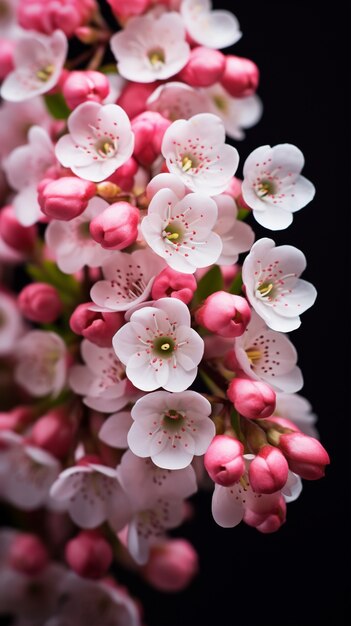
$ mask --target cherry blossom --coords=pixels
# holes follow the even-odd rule
[[[83,464],[70,467],[62,472],[52,486],[50,492],[53,499],[65,504],[67,511],[74,522],[82,528],[95,528],[107,520],[113,529],[118,531],[130,520],[130,508],[128,500],[117,479],[116,470],[101,464],[87,461]]]
[[[153,197],[148,208],[148,214],[142,221],[141,228],[144,238],[156,254],[164,258],[169,266],[174,270],[185,273],[194,273],[198,267],[204,267],[217,261],[222,251],[222,244],[220,236],[213,232],[217,219],[217,206],[214,200],[202,193],[192,193],[185,195],[185,188],[182,189],[176,176],[169,175],[167,179],[167,188],[160,189]]]
[[[75,272],[81,269],[86,265],[90,267],[98,267],[102,265],[104,261],[110,258],[113,253],[101,247],[90,235],[89,226],[93,218],[110,205],[101,198],[95,197],[89,201],[87,208],[77,217],[69,221],[56,220],[52,220],[48,226],[45,233],[46,242],[53,256],[56,258],[57,264],[61,271],[68,274]]]
[[[314,197],[315,189],[312,183],[300,174],[304,164],[304,157],[301,151],[295,146],[291,144],[280,144],[273,147],[266,145],[255,149],[246,160],[244,166],[244,179],[242,187],[242,192],[244,199],[253,210],[253,214],[258,223],[271,230],[281,230],[287,228],[292,222],[294,213],[308,204]]]
[[[211,410],[211,405],[204,397],[193,391],[186,391],[179,393],[171,393],[162,391],[149,394],[138,400],[132,410],[132,417],[134,422],[128,434],[128,443],[130,448],[136,455],[144,458],[151,457],[152,461],[159,467],[171,470],[187,467],[191,462],[194,455],[203,455],[206,451],[215,434],[215,425],[210,418]]]
[[[285,334],[274,331],[268,328],[263,320],[253,311],[251,320],[243,334],[234,340],[234,351],[239,367],[251,378],[255,380],[262,380],[272,386],[275,390],[293,393],[301,389],[303,385],[303,379],[300,369],[296,366],[297,354],[293,345]]]
[[[237,18],[231,12],[223,10],[218,10],[212,11],[212,5],[211,0],[183,0],[181,6],[181,12],[187,31],[193,40],[197,43],[215,49],[225,48],[232,45],[238,41],[242,36]]]
[[[123,449],[128,447],[127,435],[133,423],[130,411],[119,411],[109,416],[103,424],[98,434],[99,439],[111,447]]]
[[[162,144],[162,153],[166,160],[167,166],[170,172],[178,176],[191,191],[198,191],[211,196],[221,194],[228,185],[238,166],[239,156],[235,148],[225,143],[225,128],[219,117],[209,113],[201,113],[186,120],[177,120],[166,130]]]
[[[1,130],[0,159],[5,157],[18,146],[26,143],[29,129],[34,125],[38,125],[46,130],[50,129],[52,122],[47,110],[41,97],[37,96],[27,101],[15,103],[5,101],[0,104],[0,124]]]
[[[226,194],[221,194],[213,198],[217,205],[218,213],[218,217],[213,231],[220,236],[222,243],[222,252],[217,260],[217,264],[222,265],[231,265],[237,262],[239,253],[248,251],[251,247],[254,241],[255,235],[251,227],[247,224],[237,219],[238,210],[235,202],[233,198]]]
[[[81,352],[85,365],[75,365],[71,367],[69,374],[69,383],[74,392],[83,396],[83,402],[89,407],[99,411],[111,413],[119,410],[135,398],[135,392],[126,377],[124,367],[111,348],[102,348],[84,338],[81,344]]]
[[[129,321],[116,334],[113,339],[113,347],[118,357],[126,366],[126,374],[130,381],[138,388],[144,391],[151,391],[161,387],[169,391],[184,391],[194,380],[197,374],[197,366],[203,355],[204,346],[202,338],[190,327],[191,320],[188,307],[181,301],[174,298],[163,298],[154,303],[153,307],[145,306],[133,312]]]
[[[58,82],[67,55],[68,43],[65,35],[61,30],[57,30],[50,36],[34,33],[24,33],[18,41],[14,53],[14,62],[15,68],[4,80],[0,92],[3,99],[13,102],[24,101],[37,95],[49,92]]]
[[[231,97],[221,84],[217,83],[206,90],[206,94],[210,101],[210,105],[207,110],[219,116],[223,122],[227,135],[233,139],[242,141],[245,137],[244,129],[250,128],[256,124],[260,119],[262,114],[262,103],[258,96],[254,95],[242,98],[235,98]]]
[[[275,415],[291,420],[302,432],[311,437],[318,438],[318,432],[315,426],[318,417],[313,412],[310,402],[302,396],[298,394],[292,394],[280,392],[276,394],[276,404]]]
[[[85,102],[77,107],[70,115],[67,122],[69,133],[60,138],[55,149],[57,158],[64,167],[68,167],[79,177],[96,182],[106,179],[128,160],[132,156],[134,145],[134,138],[128,116],[121,107],[115,104],[100,105],[96,102]]]
[[[16,304],[15,298],[10,296],[10,295],[0,291],[0,356],[7,355],[15,350],[17,341],[24,332],[24,326],[22,317]]]
[[[190,53],[190,48],[185,39],[185,31],[182,18],[176,12],[164,13],[158,18],[151,14],[129,20],[124,30],[117,33],[112,37],[110,43],[112,51],[118,62],[118,70],[121,76],[129,80],[145,83],[166,79],[178,73],[187,63]]]
[[[252,247],[243,264],[242,274],[246,295],[249,301],[258,314],[262,317],[268,326],[274,330],[285,332],[289,332],[299,327],[301,323],[299,315],[312,306],[317,296],[316,290],[312,284],[299,278],[306,266],[306,260],[304,254],[298,249],[292,246],[286,245],[275,247],[275,242],[267,237],[256,242]]]
[[[42,330],[32,330],[19,340],[16,350],[16,354],[17,364],[15,370],[15,380],[21,386],[31,395],[35,397],[39,397],[51,394],[54,396],[58,395],[65,385],[66,379],[67,365],[66,361],[67,353],[66,346],[63,340],[56,333]]]
[[[9,184],[18,192],[14,198],[13,203],[18,221],[24,226],[29,226],[37,222],[43,215],[38,202],[37,195],[37,188],[38,184],[43,178],[46,172],[50,167],[55,165],[56,161],[53,144],[46,130],[38,126],[32,126],[28,132],[28,143],[13,150],[6,160],[4,160],[3,165]]]
[[[147,100],[147,106],[148,110],[158,111],[164,117],[172,121],[180,119],[188,119],[197,114],[205,112],[209,110],[209,101],[205,92],[192,87],[180,82],[170,82],[159,85]]]
[[[148,299],[150,295],[155,276],[163,269],[164,263],[150,250],[135,250],[130,254],[119,251],[114,252],[103,264],[102,269],[105,280],[97,281],[92,288],[90,295],[95,305],[92,310],[107,312],[114,311],[125,311],[134,306]]]

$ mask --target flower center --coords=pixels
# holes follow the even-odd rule
[[[186,172],[193,168],[194,167],[196,167],[195,160],[194,158],[189,156],[190,155],[186,155],[182,158],[181,163],[181,167],[184,172]]]
[[[78,229],[79,237],[84,240],[91,239],[90,231],[89,227],[91,222],[85,221],[80,224],[79,223]]]
[[[42,68],[37,71],[36,75],[39,80],[43,82],[47,82],[50,78],[55,70],[55,66],[52,64],[48,64],[48,65]]]
[[[263,299],[264,298],[270,295],[274,287],[274,284],[269,282],[264,282],[258,286],[257,289],[257,290]]]
[[[246,350],[246,354],[249,360],[251,365],[254,365],[262,356],[261,352],[259,350],[250,348],[251,349]]]
[[[158,69],[165,64],[165,55],[163,49],[159,48],[157,48],[149,51],[147,56],[153,68]]]
[[[115,141],[112,140],[106,137],[97,142],[95,146],[95,149],[99,156],[109,158],[115,156],[117,150],[116,146]]]
[[[153,350],[156,355],[163,357],[168,357],[172,354],[175,349],[175,341],[171,337],[167,336],[162,336],[154,339],[153,346]]]
[[[219,94],[217,94],[213,96],[213,100],[215,105],[221,112],[226,113],[228,110],[228,103],[227,99],[223,96]]]
[[[256,192],[259,197],[263,198],[267,196],[268,195],[274,195],[275,193],[275,187],[272,181],[268,180],[261,180],[258,184],[256,188]]]
[[[183,424],[185,417],[184,413],[176,411],[177,410],[171,409],[164,414],[163,419],[162,421],[164,426],[169,430],[178,430],[181,425]]]
[[[173,222],[174,223],[169,222],[165,228],[163,232],[163,237],[173,244],[180,244],[183,237],[183,231],[180,225],[180,224]]]

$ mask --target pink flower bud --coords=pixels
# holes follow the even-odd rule
[[[79,466],[88,466],[91,464],[98,464],[96,465],[102,464],[102,461],[99,455],[95,454],[86,454],[77,461],[76,465]]]
[[[14,67],[13,62],[13,53],[15,48],[16,42],[13,40],[0,39],[0,80],[2,80],[12,71]]]
[[[207,471],[212,480],[216,483],[227,487],[232,485],[240,479],[245,470],[245,466],[243,457],[244,449],[242,443],[232,437],[225,435],[216,435],[212,441],[204,456],[204,464]]]
[[[149,97],[154,91],[159,84],[158,82],[150,83],[140,83],[128,82],[124,88],[116,103],[124,109],[130,119],[134,118],[146,110],[146,102]]]
[[[134,178],[137,172],[139,167],[137,162],[132,156],[127,161],[114,172],[107,180],[117,185],[121,189],[126,192],[131,191],[134,185]]]
[[[72,71],[67,77],[63,86],[63,94],[70,109],[74,109],[81,104],[87,101],[91,101],[100,103],[108,96],[110,88],[108,78],[103,74],[101,72],[88,70],[89,71]]]
[[[75,426],[73,422],[67,415],[66,411],[63,407],[62,409],[55,409],[38,419],[33,428],[30,436],[30,440],[34,445],[46,450],[59,459],[64,458],[69,452],[73,444],[75,433]]]
[[[101,533],[97,530],[84,530],[66,544],[65,551],[65,558],[68,564],[72,569],[76,573],[80,576],[91,579],[98,579],[104,576],[109,568],[113,560],[113,553],[110,545]]]
[[[63,177],[49,182],[43,181],[38,186],[38,200],[43,213],[49,217],[61,220],[68,221],[80,215],[86,209],[88,202],[96,193],[96,185],[90,181],[84,180],[73,176],[71,177]]]
[[[265,445],[260,450],[256,456],[252,461],[249,468],[249,481],[254,492],[265,494],[270,494],[281,490],[285,484],[288,478],[288,464],[284,456],[278,448],[269,445]]]
[[[218,291],[208,296],[202,305],[197,311],[195,316],[198,323],[213,332],[221,336],[230,338],[242,335],[246,328],[251,318],[251,311],[248,303],[245,298],[222,291]]]
[[[177,592],[182,590],[188,586],[198,570],[198,556],[192,545],[184,539],[170,539],[151,547],[150,556],[148,562],[141,570],[146,581],[160,591],[169,592]]]
[[[170,120],[165,119],[162,115],[157,112],[151,111],[146,111],[133,119],[131,123],[132,130],[135,136],[134,156],[141,165],[150,166],[161,153],[161,147],[164,134],[167,129],[171,124]]]
[[[133,16],[140,15],[146,11],[149,7],[151,3],[151,0],[107,0],[113,12],[117,18],[121,17],[126,18]]]
[[[37,238],[37,227],[34,225],[27,227],[23,226],[17,219],[13,206],[6,206],[1,210],[0,217],[0,236],[7,245],[19,252],[28,254],[33,251]]]
[[[279,447],[287,459],[290,469],[305,479],[310,480],[316,480],[324,476],[325,472],[325,466],[330,463],[329,455],[319,441],[302,433],[295,432],[281,435],[279,441]]]
[[[197,285],[195,277],[191,274],[184,274],[176,271],[169,267],[163,269],[155,279],[152,288],[152,299],[157,300],[166,297],[173,297],[182,300],[186,305],[192,300],[194,292],[196,291]]]
[[[84,303],[77,306],[70,319],[70,327],[73,332],[84,337],[93,343],[101,347],[111,347],[112,342],[112,338],[117,331],[124,323],[124,314],[121,312],[112,313],[98,312],[88,310],[92,303]]]
[[[113,250],[121,250],[131,245],[137,239],[138,233],[138,227],[140,214],[138,209],[127,202],[118,202],[111,205],[93,219],[90,223],[90,232],[93,239],[99,243],[103,248]]]
[[[29,320],[39,323],[51,323],[55,321],[62,312],[63,306],[59,294],[56,289],[56,288],[46,283],[32,283],[23,288],[18,297],[18,303],[21,313]]]
[[[239,209],[244,209],[251,212],[251,208],[247,204],[244,199],[241,192],[242,186],[242,181],[236,177],[232,177],[232,178],[228,186],[224,192],[227,195],[231,196],[235,201]]]
[[[239,98],[247,97],[253,95],[257,89],[259,81],[259,70],[255,63],[248,59],[231,55],[227,55],[225,58],[226,62],[224,72],[220,81],[222,85],[232,97]]]
[[[44,33],[49,34],[53,33],[56,29],[61,29],[69,38],[73,35],[76,28],[88,22],[97,9],[96,0],[20,0],[17,14],[20,25],[27,30],[33,30]]]
[[[272,388],[262,381],[258,381],[247,378],[237,378],[232,379],[227,391],[227,395],[238,412],[245,417],[251,419],[255,419],[269,417],[274,412],[276,401],[276,395]]]
[[[267,419],[267,423],[271,426],[277,425],[277,426],[282,428],[291,430],[295,432],[301,432],[297,425],[287,418],[283,418],[278,416],[270,416],[268,420]]]
[[[35,576],[41,573],[46,567],[49,561],[49,557],[46,548],[40,539],[36,535],[28,533],[18,533],[12,542],[9,551],[8,558],[9,566],[22,574],[30,576]]]
[[[206,48],[206,47],[199,46],[192,49],[190,55],[188,62],[182,70],[178,73],[178,78],[193,87],[208,87],[220,81],[224,71],[226,63],[225,61],[226,57],[218,50]]]
[[[278,502],[274,505],[270,511],[265,511],[263,512],[246,509],[244,515],[243,519],[246,524],[255,528],[259,531],[265,534],[276,532],[284,523],[286,519],[286,504],[284,499],[281,495]]]
[[[21,405],[14,408],[9,411],[0,413],[0,430],[21,430],[28,425],[32,421],[33,417],[33,409],[29,406]]]

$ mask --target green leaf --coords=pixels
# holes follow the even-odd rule
[[[199,280],[196,292],[195,292],[193,304],[196,306],[214,292],[223,290],[224,284],[222,274],[220,268],[216,265],[215,265]]]
[[[242,291],[243,282],[242,281],[242,275],[240,271],[239,271],[235,277],[229,288],[229,293],[236,295],[240,295]]]
[[[106,64],[102,66],[99,68],[99,72],[103,73],[104,74],[118,74],[117,67],[116,63],[109,63],[111,64]]]
[[[68,301],[76,300],[80,295],[80,286],[78,282],[74,277],[61,272],[54,262],[46,259],[41,266],[30,264],[27,265],[26,270],[28,274],[34,281],[47,283],[55,287],[59,292],[63,300],[67,302]]]
[[[237,216],[237,219],[243,221],[241,220],[245,220],[248,215],[249,215],[250,211],[244,208],[239,208]]]
[[[60,92],[55,94],[47,94],[43,97],[47,108],[51,116],[55,119],[62,120],[66,120],[69,116],[71,112],[62,94]]]

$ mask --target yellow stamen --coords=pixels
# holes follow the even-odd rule
[[[182,170],[185,172],[189,171],[193,166],[193,163],[191,159],[187,156],[184,156],[182,160]]]
[[[167,233],[166,231],[166,236],[168,240],[172,241],[173,240],[177,240],[179,237],[179,233]]]
[[[262,355],[260,351],[252,349],[253,350],[247,350],[246,352],[247,356],[251,363],[252,364],[256,363],[254,362],[260,359]]]
[[[165,351],[169,350],[170,346],[170,344],[169,343],[165,343],[161,345],[161,350]]]
[[[263,297],[264,297],[270,294],[274,286],[274,284],[272,283],[266,284],[268,283],[264,283],[258,287],[258,290]]]
[[[38,79],[42,81],[42,82],[46,82],[52,75],[55,69],[55,65],[50,64],[45,67],[38,70],[36,75]]]

